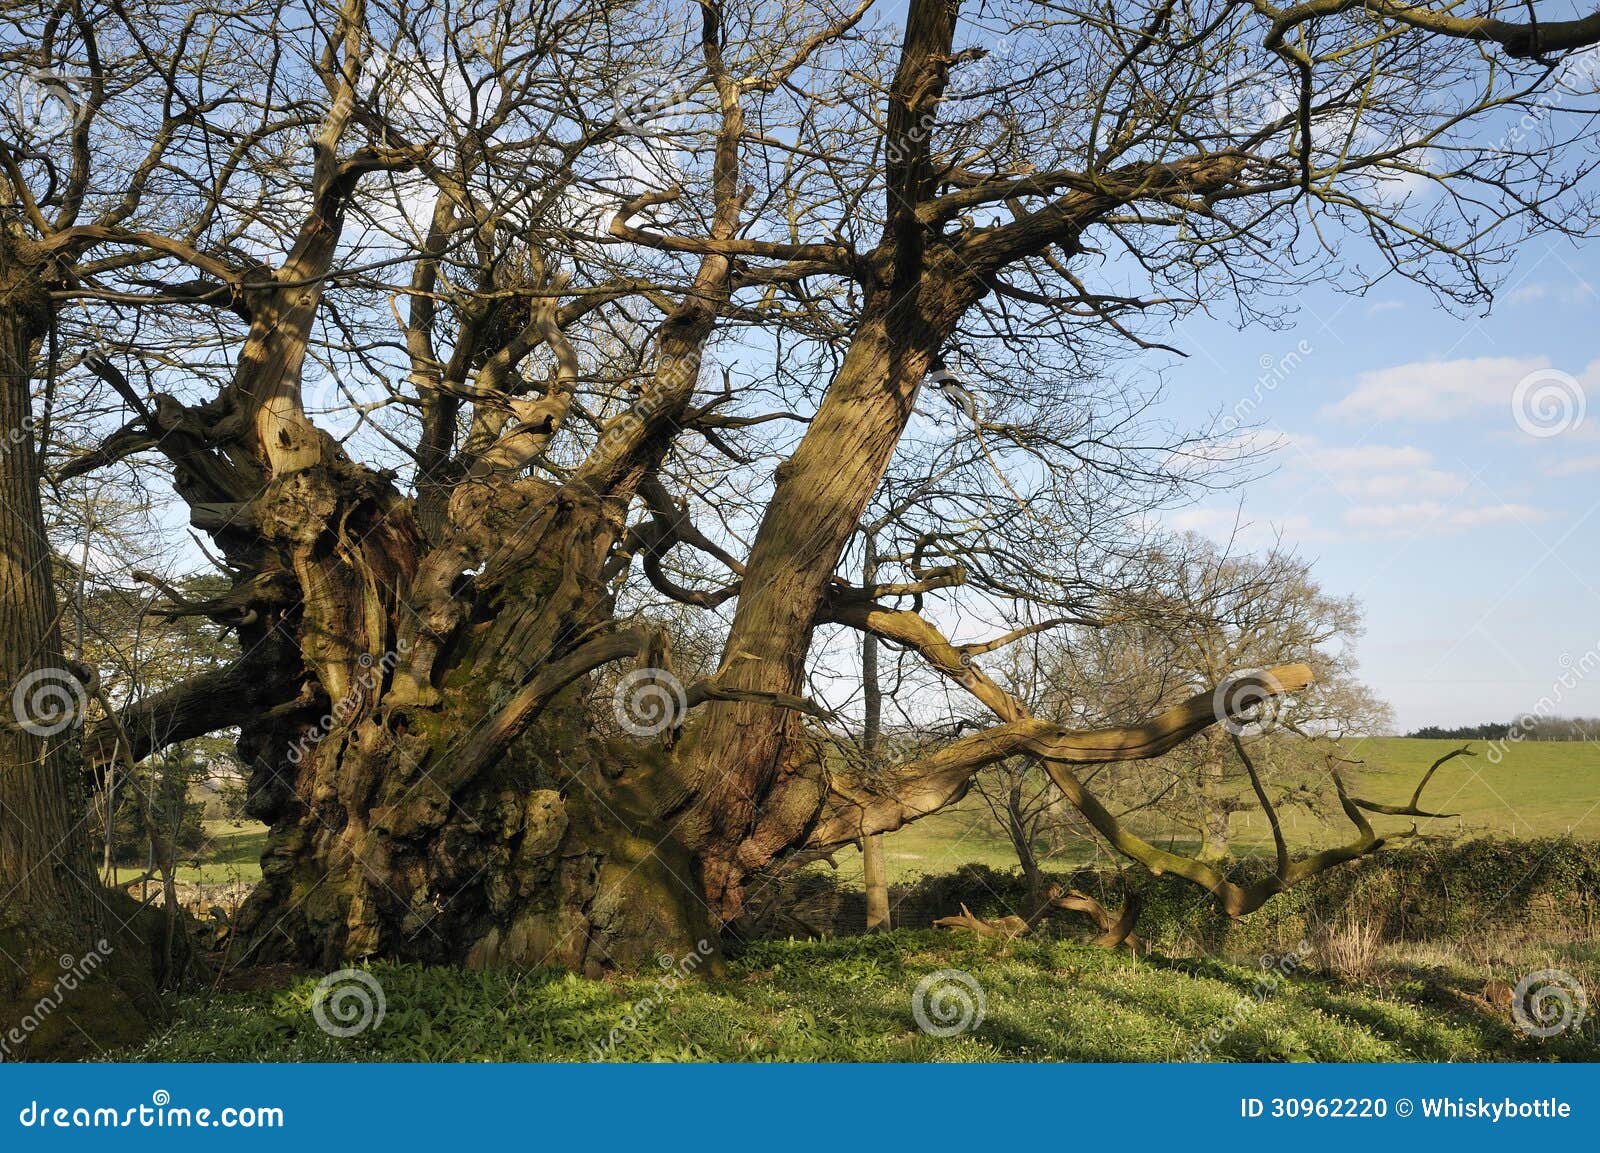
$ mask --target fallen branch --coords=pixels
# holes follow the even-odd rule
[[[933,921],[934,927],[969,931],[981,936],[996,937],[1012,939],[1025,935],[1030,931],[1030,925],[1022,918],[1015,915],[1009,915],[989,921],[978,917],[962,902],[960,915],[940,918]]]

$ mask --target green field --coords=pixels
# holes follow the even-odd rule
[[[1477,756],[1456,758],[1439,769],[1423,798],[1423,810],[1460,814],[1446,819],[1422,820],[1375,816],[1376,830],[1407,830],[1414,823],[1425,834],[1457,836],[1567,836],[1600,840],[1600,745],[1571,742],[1522,742],[1506,746],[1497,763],[1491,760],[1488,742],[1469,742]],[[948,873],[964,863],[978,863],[1001,869],[1016,868],[1016,858],[1002,828],[975,792],[959,804],[886,836],[885,849],[891,883],[907,882],[918,876]],[[1426,768],[1437,758],[1468,741],[1371,738],[1349,742],[1350,755],[1366,764],[1349,775],[1351,792],[1380,803],[1405,803]],[[1282,813],[1288,840],[1299,846],[1332,844],[1348,836],[1349,826],[1342,822],[1326,823],[1299,809]],[[1259,813],[1234,815],[1232,826],[1234,852],[1243,855],[1270,852],[1269,831]],[[1145,837],[1182,851],[1196,848],[1192,834],[1151,822],[1130,824]],[[860,854],[849,849],[836,855],[839,880],[857,886],[861,881]],[[1085,863],[1093,853],[1085,844],[1042,862],[1046,868],[1067,868]]]
[[[312,1015],[316,975],[284,976],[275,987],[188,996],[164,1035],[120,1059],[152,1061],[771,1061],[1218,1060],[1305,1061],[1593,1060],[1600,1056],[1592,1032],[1574,1029],[1545,1041],[1527,1037],[1479,994],[1482,976],[1399,965],[1361,984],[1297,971],[1265,983],[1260,966],[1142,957],[1061,941],[1010,941],[902,930],[886,935],[806,942],[764,941],[731,962],[727,975],[668,984],[654,976],[596,981],[553,970],[469,970],[380,965],[337,986],[351,993],[341,1025],[355,1025],[362,999],[373,1007],[359,1035],[340,1038],[325,1034]],[[923,1016],[936,1025],[965,1019],[974,1027],[947,1037],[925,1033],[915,1015],[917,988],[926,979],[951,1017]]]
[[[1360,776],[1369,799],[1403,803],[1434,759],[1467,742],[1478,755],[1453,759],[1439,770],[1423,798],[1423,809],[1461,814],[1457,818],[1418,822],[1422,832],[1502,835],[1516,837],[1569,835],[1580,839],[1600,839],[1600,745],[1577,742],[1522,742],[1505,746],[1497,764],[1490,743],[1400,738],[1371,738],[1351,743],[1352,756],[1366,760],[1371,768]]]
[[[815,941],[760,941],[733,956],[724,975],[701,974],[665,991],[655,973],[593,980],[554,970],[474,970],[383,964],[361,978],[383,999],[383,1020],[354,1037],[331,1037],[312,1016],[319,974],[288,968],[241,975],[237,987],[186,994],[165,1033],[119,1059],[148,1061],[757,1060],[849,1061],[1165,1060],[1598,1060],[1600,1052],[1592,1025],[1542,1041],[1522,1035],[1489,989],[1535,970],[1559,968],[1595,988],[1600,954],[1591,938],[1534,939],[1484,930],[1474,948],[1431,940],[1378,943],[1352,963],[1321,942],[1263,995],[1260,966],[1190,956],[1130,955],[1043,936],[1000,941],[959,934],[898,930],[890,934]],[[1432,834],[1600,837],[1600,755],[1582,744],[1513,745],[1502,759],[1458,758],[1440,770],[1424,799],[1425,807],[1461,815],[1423,823]],[[887,836],[892,879],[947,873],[970,861],[1014,869],[1011,846],[980,796]],[[1352,777],[1351,789],[1380,802],[1406,801],[1419,774],[1453,742],[1374,739],[1352,743],[1351,753],[1369,763]],[[955,969],[981,987],[986,1013],[977,1028],[946,1038],[918,1028],[913,1002],[919,981]],[[212,853],[199,869],[180,870],[181,879],[220,882],[254,879],[263,838],[261,826],[208,822]],[[1302,813],[1285,821],[1298,846],[1332,843],[1349,832]],[[1242,854],[1263,849],[1261,820],[1235,822],[1235,846]],[[838,854],[840,879],[859,883],[859,853]],[[1060,869],[1086,860],[1086,845],[1045,864]],[[1408,827],[1410,819],[1379,817],[1379,827]]]
[[[189,864],[180,864],[177,880],[202,884],[217,884],[260,881],[260,858],[266,842],[266,826],[251,821],[240,825],[227,820],[209,820],[204,823],[206,842],[199,856],[199,868]]]

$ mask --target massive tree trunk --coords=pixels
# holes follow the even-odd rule
[[[160,1013],[151,966],[151,950],[140,934],[150,928],[128,901],[102,888],[95,874],[78,736],[86,703],[85,670],[69,667],[62,652],[40,496],[42,487],[30,395],[33,360],[50,323],[49,296],[36,271],[18,257],[16,235],[5,225],[0,227],[0,574],[0,797],[0,1026],[0,1056],[11,1059],[71,1056],[136,1039]]]
[[[478,592],[455,581],[436,604],[427,583],[437,553],[417,563],[406,510],[386,492],[363,513],[346,490],[348,537],[363,544],[338,564],[356,595],[305,610],[324,622],[315,636],[367,636],[362,652],[339,651],[337,664],[319,668],[314,699],[261,726],[246,724],[241,745],[253,758],[251,812],[272,826],[261,884],[241,916],[235,961],[295,957],[323,964],[376,955],[477,964],[561,965],[590,973],[645,964],[662,952],[691,950],[716,937],[694,891],[692,858],[658,814],[673,785],[665,748],[599,736],[587,700],[589,670],[648,648],[648,635],[610,629],[612,608],[602,571],[620,522],[605,506],[525,482],[472,509],[476,532],[452,540],[460,567],[477,568]],[[338,540],[306,541],[308,557],[336,558]],[[385,580],[355,581],[350,570],[388,572]],[[309,587],[340,588],[336,573]]]

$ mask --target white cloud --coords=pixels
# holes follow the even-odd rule
[[[1384,501],[1400,503],[1428,498],[1451,498],[1463,494],[1471,484],[1467,476],[1435,467],[1432,453],[1414,446],[1364,445],[1325,445],[1312,436],[1298,435],[1287,438],[1292,450],[1284,463],[1315,473],[1324,485],[1349,501]]]
[[[1540,282],[1529,283],[1512,290],[1503,298],[1507,305],[1522,305],[1550,301],[1560,306],[1569,307],[1590,305],[1595,295],[1595,289],[1585,281],[1579,279],[1568,283],[1554,285]]]
[[[1446,361],[1417,362],[1359,374],[1353,391],[1321,411],[1324,417],[1362,423],[1428,423],[1475,418],[1490,421],[1489,431],[1528,443],[1600,439],[1600,421],[1585,419],[1590,395],[1600,400],[1600,360],[1591,361],[1581,372],[1570,372],[1544,358],[1489,357]]]
[[[1328,415],[1349,420],[1367,420],[1432,422],[1459,418],[1468,409],[1493,405],[1508,406],[1517,383],[1530,373],[1551,366],[1548,358],[1487,357],[1444,361],[1417,362],[1359,374],[1354,390],[1324,411]]]

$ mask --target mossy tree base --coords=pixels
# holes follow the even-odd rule
[[[50,914],[35,914],[16,909],[0,911],[0,950],[6,959],[0,965],[0,1061],[55,1061],[89,1059],[144,1040],[166,1015],[157,986],[165,963],[165,917],[161,910],[146,908],[113,891],[100,894],[104,926],[86,937],[84,930]]]

